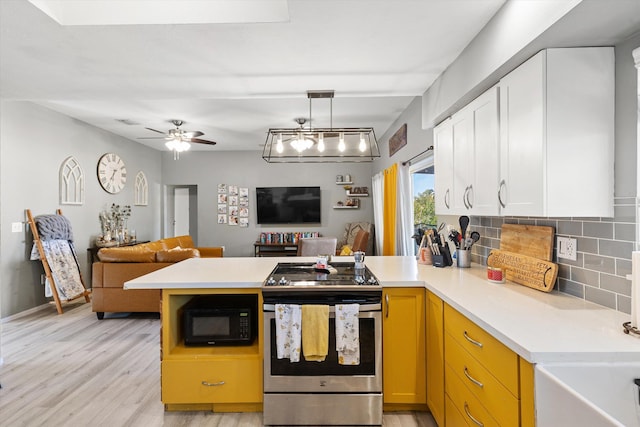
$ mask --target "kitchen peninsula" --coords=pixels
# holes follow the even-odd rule
[[[627,315],[558,292],[544,293],[512,283],[496,284],[486,281],[486,269],[477,265],[469,269],[441,268],[417,264],[414,257],[372,257],[366,257],[366,265],[376,276],[383,290],[408,289],[426,289],[427,352],[434,351],[428,343],[451,338],[450,330],[434,327],[438,320],[449,319],[452,326],[463,324],[466,331],[476,331],[492,343],[485,343],[485,348],[494,347],[514,366],[515,374],[505,374],[503,385],[514,397],[515,411],[496,414],[507,423],[516,416],[522,417],[522,425],[528,425],[526,419],[533,420],[533,365],[560,362],[626,362],[640,359],[640,340],[622,333],[622,323],[629,320]],[[260,411],[262,406],[262,358],[264,353],[261,286],[278,262],[290,262],[292,258],[228,258],[206,259],[193,258],[132,280],[125,284],[125,289],[162,289],[162,397],[167,410],[207,410]],[[183,306],[194,296],[217,293],[254,295],[260,309],[257,341],[250,347],[186,347],[182,344],[179,318]],[[443,425],[432,405],[447,405],[447,418],[456,411],[454,384],[444,398],[444,384],[429,384],[431,371],[427,365],[427,400],[436,420]],[[208,380],[194,377],[213,370],[206,365],[213,365],[215,371],[234,376],[226,385],[207,386],[205,392],[188,390],[185,378],[199,386]],[[484,361],[478,356],[482,369],[487,369],[500,379],[502,374],[492,371],[491,361]],[[309,257],[295,260],[312,264],[316,259]],[[353,261],[353,257],[335,257],[334,261]],[[491,409],[492,402],[481,402],[481,406]],[[445,367],[436,365],[435,373],[442,372]],[[441,394],[441,398],[434,403],[430,400]],[[448,353],[439,355],[442,360],[449,357]],[[427,357],[436,362],[439,357]],[[454,341],[447,349],[457,345]],[[512,382],[516,390],[509,389]]]

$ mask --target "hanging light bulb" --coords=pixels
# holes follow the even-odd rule
[[[365,134],[361,132],[360,135],[359,151],[364,152],[366,149],[366,145],[364,135]]]
[[[344,152],[346,148],[346,146],[344,140],[344,133],[340,133],[339,136],[339,143],[338,148],[340,152]]]
[[[276,150],[278,153],[282,153],[284,148],[283,146],[282,139],[282,134],[278,133],[277,138]]]
[[[325,148],[324,141],[324,135],[321,131],[318,135],[318,146],[317,148],[319,152],[324,152]]]

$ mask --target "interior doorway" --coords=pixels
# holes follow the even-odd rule
[[[179,185],[171,186],[167,186],[167,199],[165,229],[165,236],[170,237],[184,235],[190,235],[197,247],[198,225],[198,196],[197,185]]]

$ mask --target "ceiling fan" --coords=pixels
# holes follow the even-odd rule
[[[170,129],[167,133],[146,127],[149,130],[164,135],[163,137],[142,137],[137,139],[165,139],[166,141],[165,146],[169,149],[174,152],[174,159],[179,159],[179,153],[187,150],[191,147],[189,143],[197,143],[211,145],[216,145],[216,142],[198,138],[205,134],[200,131],[186,131],[179,128],[185,123],[181,120],[171,120],[170,122],[175,125],[175,129]]]

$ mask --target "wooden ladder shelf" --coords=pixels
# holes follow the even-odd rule
[[[58,292],[46,254],[40,238],[36,223],[30,209],[26,210],[28,222],[32,232],[35,246],[36,245],[44,270],[46,278],[49,282],[51,290],[56,306],[58,314],[63,314],[62,302]],[[79,298],[84,297],[86,302],[90,302],[90,292],[86,287],[80,270],[78,265],[78,272],[84,291],[84,292],[64,301],[71,301]],[[56,214],[58,215],[62,215],[61,209],[57,209]],[[76,258],[76,266],[77,264],[77,256]],[[74,258],[75,256],[75,249],[74,252]]]

